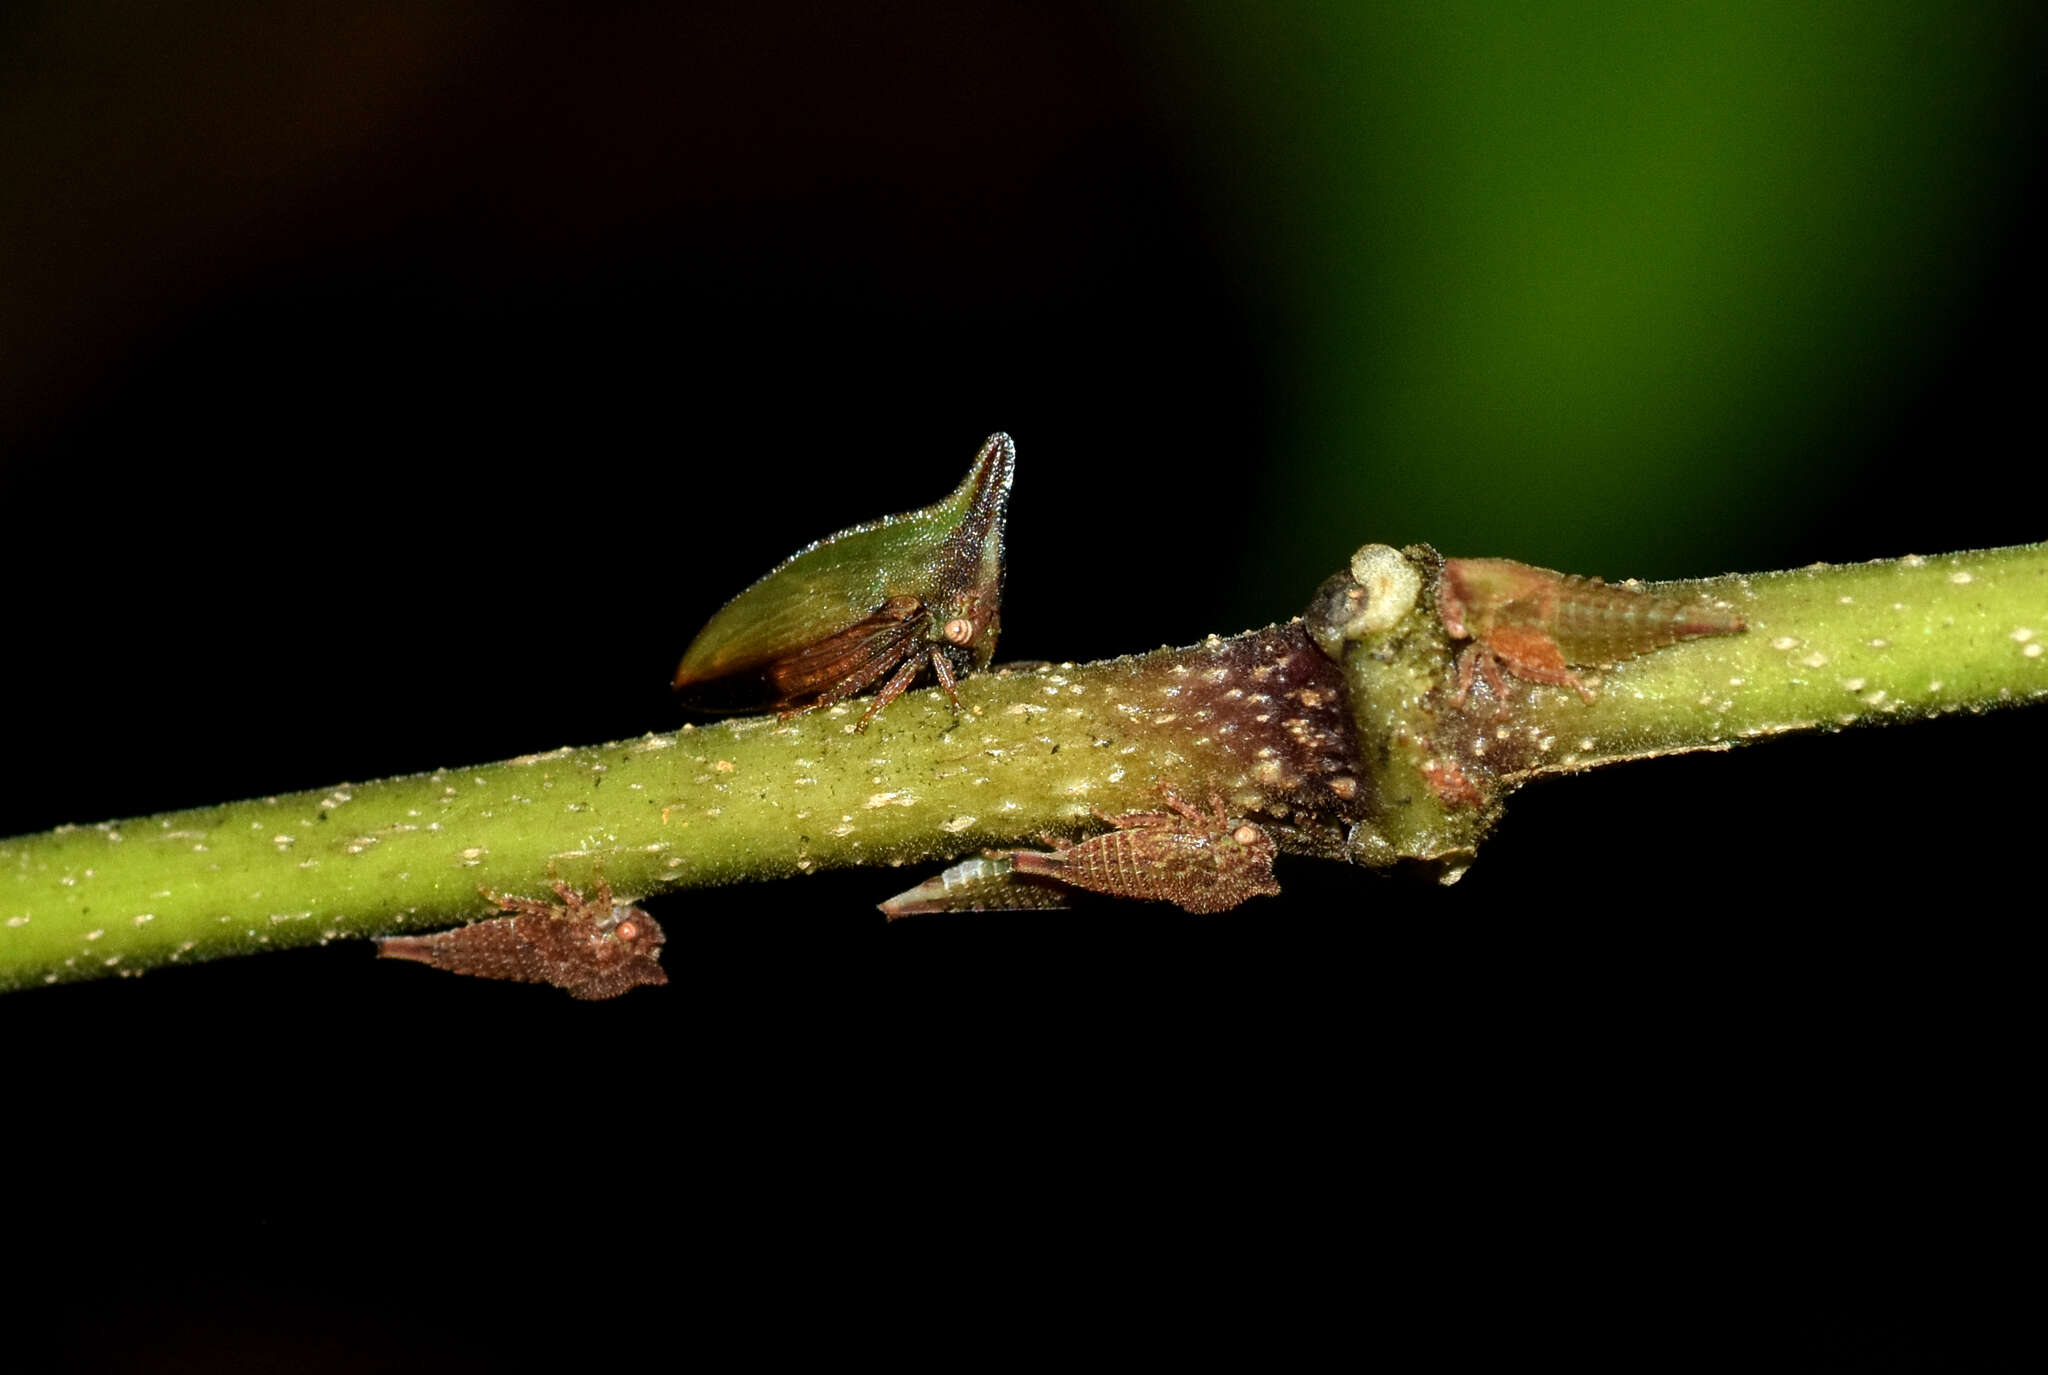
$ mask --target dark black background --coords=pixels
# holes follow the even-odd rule
[[[2021,1301],[2037,1238],[2039,720],[2023,711],[1659,762],[1527,792],[1468,879],[1446,891],[1289,862],[1285,895],[1209,921],[1123,909],[883,924],[872,907],[902,876],[857,873],[661,900],[672,985],[604,1005],[379,965],[348,944],[6,998],[5,1250],[33,1297],[9,1328],[66,1360],[131,1368],[484,1369],[521,1354],[783,1352],[816,1340],[867,1357],[1028,1349],[1123,1351],[1249,1335],[1268,1359],[1305,1342],[1369,1360],[1494,1348],[1830,1370],[1984,1369],[2031,1343]],[[938,496],[994,427],[1019,439],[1004,656],[1088,659],[1288,615],[1311,591],[1260,583],[1280,531],[1245,527],[1231,492],[1258,475],[1286,341],[1242,252],[1205,229],[1202,149],[1190,146],[1144,12],[978,5],[853,22],[829,10],[679,18],[603,6],[544,19],[226,20],[226,40],[166,26],[50,54],[22,39],[24,78],[79,84],[19,229],[49,270],[18,286],[6,460],[13,748],[0,834],[487,759],[671,726],[666,680],[688,636],[723,599],[805,538]],[[2038,377],[2036,225],[2028,221],[1906,426],[1867,468],[1873,494],[1914,482],[1987,376]],[[1922,551],[2009,540],[2023,492],[1927,502]],[[1869,513],[1849,502],[1775,561],[1874,556]],[[2034,449],[2030,400],[1969,426]],[[1886,535],[1910,498],[1874,502]]]

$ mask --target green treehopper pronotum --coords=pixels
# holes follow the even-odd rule
[[[880,684],[875,700],[853,729],[861,731],[928,668],[951,696],[957,677],[988,665],[998,636],[1004,521],[1016,450],[1007,434],[989,436],[964,481],[950,496],[932,506],[858,525],[814,542],[791,557],[725,605],[691,642],[673,682],[693,706],[715,711],[773,708],[789,715],[835,704]]]

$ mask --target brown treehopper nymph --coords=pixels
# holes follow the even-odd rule
[[[1450,700],[1462,705],[1476,676],[1484,676],[1497,701],[1504,699],[1503,669],[1528,681],[1572,687],[1589,703],[1596,698],[1570,666],[1607,666],[1696,637],[1740,633],[1746,626],[1735,612],[1700,602],[1687,603],[1577,575],[1567,575],[1505,559],[1447,559],[1442,566],[1436,599],[1444,627],[1452,639],[1472,639],[1458,658],[1458,685]]]
[[[430,935],[385,937],[378,941],[380,957],[416,961],[453,973],[505,980],[550,983],[585,1001],[613,998],[637,986],[667,984],[667,976],[657,960],[666,935],[652,917],[636,906],[615,903],[607,882],[597,879],[595,900],[589,902],[560,880],[553,883],[560,904],[481,891],[509,915]]]
[[[956,678],[988,666],[999,630],[1004,521],[1016,452],[1007,434],[989,436],[963,484],[936,505],[852,527],[804,548],[732,600],[713,617],[686,651],[673,682],[699,708],[721,711],[772,708],[787,716],[835,704],[880,684],[875,700],[853,729],[860,731],[929,668],[957,707]]]
[[[1280,893],[1271,873],[1277,846],[1263,828],[1245,819],[1226,817],[1221,800],[1212,798],[1213,815],[1204,815],[1167,789],[1165,797],[1171,812],[1138,812],[1115,816],[1096,814],[1115,829],[1075,844],[1060,843],[1054,851],[992,852],[986,860],[965,863],[881,905],[890,918],[936,912],[1065,908],[1069,905],[1058,885],[1126,898],[1172,902],[1190,913],[1206,914],[1227,910],[1254,896]]]

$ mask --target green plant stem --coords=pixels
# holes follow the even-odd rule
[[[47,832],[0,842],[0,989],[139,971],[166,963],[452,924],[492,912],[478,888],[538,894],[551,872],[581,887],[601,873],[624,895],[791,876],[825,868],[927,862],[1093,827],[1093,814],[1155,807],[1162,783],[1198,799],[1213,792],[1270,824],[1287,850],[1380,863],[1472,848],[1495,811],[1424,802],[1435,823],[1400,816],[1399,773],[1426,755],[1387,742],[1456,734],[1431,713],[1453,653],[1425,596],[1397,629],[1399,652],[1349,645],[1343,675],[1311,647],[1301,624],[1103,663],[977,675],[961,684],[959,714],[937,690],[905,695],[861,736],[851,706],[782,721],[765,716],[484,765]],[[1500,795],[1531,776],[1791,731],[1990,707],[2048,695],[2048,545],[1669,585],[1727,598],[1749,619],[1748,633],[1658,650],[1602,676],[1592,706],[1563,689],[1529,688],[1503,722],[1474,716],[1455,748],[1493,742],[1470,758]]]
[[[1746,615],[1746,635],[1697,641],[1618,666],[1590,708],[1550,691],[1530,722],[1554,734],[1553,743],[1526,766],[1530,774],[1568,772],[1615,761],[1796,731],[1918,718],[2048,697],[2048,545],[1802,569],[1664,585],[1658,590],[1701,593],[1729,601]]]
[[[1158,804],[1156,781],[1207,767],[1217,743],[1172,709],[1189,664],[1234,653],[1244,642],[1215,640],[1197,648],[1088,665],[977,675],[960,684],[961,713],[937,690],[906,694],[863,735],[850,731],[865,701],[783,721],[763,716],[490,764],[87,826],[0,842],[0,987],[138,971],[157,964],[459,923],[492,911],[477,888],[544,894],[550,873],[585,888],[600,871],[618,892],[642,897],[678,888],[787,877],[825,868],[940,858],[1090,825],[1093,806],[1119,812]]]
[[[1395,625],[1355,637],[1343,646],[1347,686],[1373,799],[1348,857],[1376,867],[1421,860],[1449,880],[1461,873],[1513,789],[1537,777],[1692,750],[1719,749],[1776,734],[1898,721],[2048,699],[2048,544],[1666,583],[1650,589],[1680,600],[1707,597],[1731,605],[1748,623],[1745,633],[1684,642],[1582,677],[1596,692],[1590,704],[1571,688],[1510,681],[1503,701],[1478,693],[1461,706],[1449,701],[1454,645],[1433,609],[1433,591]],[[1420,547],[1405,554],[1432,589],[1438,560]]]

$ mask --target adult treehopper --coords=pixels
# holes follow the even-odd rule
[[[965,480],[950,496],[932,506],[851,527],[805,547],[736,597],[713,617],[686,651],[673,682],[692,705],[714,712],[769,708],[788,716],[841,702],[881,683],[874,701],[853,729],[860,731],[929,668],[957,707],[956,678],[989,664],[998,635],[1004,522],[1016,451],[1007,434],[989,436]]]

